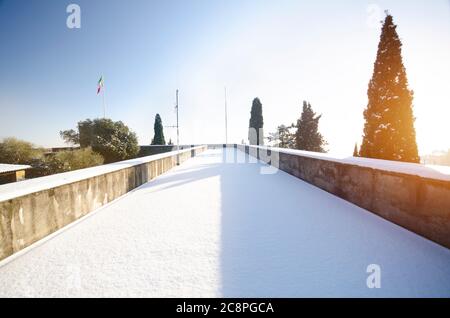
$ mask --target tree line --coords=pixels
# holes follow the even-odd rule
[[[69,150],[65,150],[54,152],[49,152],[41,147],[37,147],[32,143],[14,138],[4,138],[0,143],[0,162],[10,164],[25,164],[33,167],[27,173],[27,178],[31,178],[44,176],[81,169],[134,158],[138,156],[140,149],[136,134],[132,131],[121,121],[115,121],[105,118],[92,119],[88,119],[79,121],[76,129],[72,129],[60,131],[60,136],[65,142],[73,147]],[[155,134],[152,140],[152,145],[166,145],[161,118],[158,113],[155,118],[154,129]]]
[[[318,115],[314,112],[310,103],[306,101],[304,101],[301,115],[296,122],[288,126],[284,125],[277,126],[277,131],[273,133],[269,133],[268,141],[272,143],[278,147],[295,149],[318,152],[326,152],[325,147],[327,143],[322,135],[319,131],[319,121],[322,115]],[[249,128],[249,143],[253,145],[264,145],[263,130],[262,104],[258,97],[253,100]]]
[[[414,123],[415,119],[413,115],[413,91],[409,89],[406,72],[402,59],[401,50],[402,44],[397,32],[397,27],[394,23],[392,15],[386,12],[386,17],[383,24],[375,63],[372,78],[369,83],[368,92],[368,104],[363,114],[365,121],[361,147],[359,150],[356,142],[353,152],[353,156],[406,162],[419,163],[420,159],[418,153]],[[316,115],[309,102],[304,101],[302,114],[295,124],[278,126],[277,131],[269,135],[268,139],[279,147],[319,152],[325,152],[326,142],[318,128],[321,115]],[[252,105],[249,127],[249,144],[263,145],[263,127],[262,105],[259,98],[255,98]],[[255,136],[254,130],[258,132]]]
[[[10,164],[22,164],[29,165],[33,168],[27,171],[27,178],[32,178],[45,176],[53,174],[65,172],[101,165],[105,162],[102,155],[93,151],[90,147],[81,149],[65,150],[55,153],[49,153],[43,148],[37,147],[31,143],[11,137],[12,138],[4,138],[0,143],[0,162]]]
[[[402,44],[391,15],[387,13],[382,28],[373,74],[368,86],[368,103],[363,114],[365,121],[360,150],[356,142],[353,152],[353,156],[418,163],[419,159],[413,113],[413,91],[409,89],[406,72],[402,59],[401,50]],[[103,118],[94,120],[88,119],[78,122],[77,129],[61,130],[60,135],[66,143],[80,146],[71,151],[62,151],[55,154],[45,154],[44,149],[36,147],[30,143],[13,138],[5,138],[0,144],[0,163],[28,164],[33,166],[34,176],[39,176],[68,171],[134,158],[139,154],[139,147],[136,134],[120,121]],[[310,103],[304,100],[300,117],[291,125],[279,125],[276,132],[269,134],[268,141],[276,143],[278,147],[320,152],[325,152],[327,143],[319,130],[319,121],[322,117],[314,112]],[[262,104],[259,98],[255,98],[252,103],[249,125],[249,144],[264,145]],[[156,114],[154,124],[154,137],[151,142],[152,145],[166,145],[161,116]]]

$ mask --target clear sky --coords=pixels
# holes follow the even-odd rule
[[[155,114],[160,113],[164,125],[173,125],[176,119],[174,110],[175,90],[180,88],[180,111],[181,143],[224,143],[224,85],[228,92],[229,143],[246,139],[252,99],[257,96],[262,100],[266,134],[281,124],[290,124],[300,117],[302,100],[309,100],[316,111],[323,115],[319,126],[332,152],[351,155],[355,141],[360,143],[363,125],[363,111],[367,103],[367,86],[372,74],[384,11],[388,9],[393,16],[403,43],[403,56],[411,89],[415,91],[414,109],[420,154],[450,147],[450,0],[361,1],[239,0],[141,0],[102,1],[98,0],[0,0],[0,137],[14,136],[42,146],[63,146],[58,131],[75,127],[80,119],[102,117],[102,98],[96,95],[96,84],[101,74],[105,77],[107,116],[124,122],[137,134],[141,145],[151,142]],[[68,29],[66,8],[71,2],[81,6],[81,29]],[[165,128],[166,139],[175,139],[175,130]]]

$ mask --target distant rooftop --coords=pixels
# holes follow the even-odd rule
[[[31,166],[27,165],[22,165],[4,164],[0,163],[0,174],[4,173],[13,172],[17,171],[24,170],[31,168]]]

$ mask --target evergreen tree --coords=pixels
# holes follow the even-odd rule
[[[408,89],[408,83],[405,68],[402,61],[401,50],[402,44],[397,33],[392,15],[387,14],[382,29],[373,75],[368,88],[368,104],[364,113],[365,123],[363,140],[360,151],[360,156],[364,157],[418,163],[419,159],[415,133],[413,112],[412,108],[413,92]]]
[[[251,145],[264,145],[263,136],[263,124],[262,105],[258,97],[253,100],[251,111],[251,117],[249,123],[249,141]],[[250,131],[254,129],[254,132]]]
[[[155,118],[154,127],[154,137],[152,141],[152,145],[164,145],[166,144],[163,131],[163,127],[161,118],[159,114],[156,114]]]
[[[303,110],[300,118],[297,122],[297,131],[295,137],[296,149],[309,151],[320,152],[325,152],[324,147],[326,143],[322,135],[318,130],[318,126],[321,115],[318,116],[317,117],[310,104],[305,101],[303,103]]]
[[[104,159],[105,163],[110,163],[133,158],[139,153],[139,147],[137,137],[123,122],[119,121],[115,122],[110,119],[101,118],[92,120],[88,119],[78,122],[78,131],[73,130],[73,129],[60,132],[60,136],[67,142],[73,144],[79,144],[81,148],[91,147],[93,151],[102,155]]]
[[[275,147],[293,149],[295,148],[295,133],[291,133],[291,129],[297,127],[292,124],[293,125],[289,126],[281,125],[277,127],[277,131],[274,133],[270,133],[268,138],[270,142],[273,142]]]
[[[356,142],[355,144],[353,153],[353,157],[358,157],[359,155],[358,146]]]

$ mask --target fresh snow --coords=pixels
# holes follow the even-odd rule
[[[0,267],[0,297],[28,296],[69,297],[298,297],[338,297],[374,297],[437,296],[450,297],[450,250],[438,245],[281,171],[274,174],[261,174],[262,163],[223,163],[220,150],[209,150],[99,210],[45,242],[36,246],[23,255],[7,259]],[[381,289],[369,289],[365,283],[369,275],[366,271],[370,263],[381,266]],[[243,153],[237,150],[238,162],[242,162]],[[233,157],[233,149],[228,149],[227,157]]]

